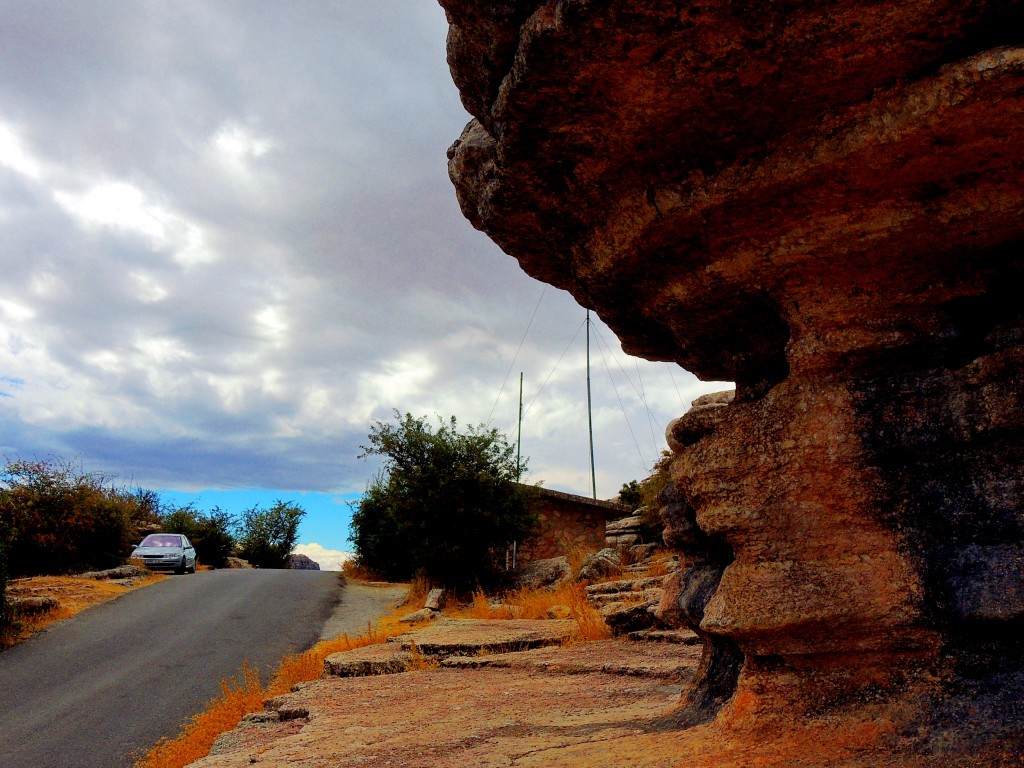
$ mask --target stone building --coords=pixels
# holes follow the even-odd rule
[[[605,547],[605,528],[607,521],[627,515],[630,510],[625,506],[616,502],[599,500],[563,492],[540,488],[537,498],[533,502],[539,518],[538,532],[532,540],[517,543],[517,562],[522,563],[564,555],[575,549],[591,551]]]

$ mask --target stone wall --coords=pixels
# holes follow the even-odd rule
[[[518,543],[517,562],[522,563],[565,555],[574,550],[590,552],[602,549],[605,545],[605,524],[608,519],[623,516],[628,510],[623,505],[540,488],[539,493],[532,503],[539,517],[538,532],[532,540]]]

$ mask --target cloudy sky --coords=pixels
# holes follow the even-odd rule
[[[78,457],[85,466],[202,506],[244,504],[277,497],[297,500],[310,510],[302,541],[318,551],[346,549],[347,507],[376,469],[356,456],[373,419],[388,419],[393,409],[492,424],[515,437],[519,371],[524,373],[523,453],[531,458],[531,479],[557,489],[589,495],[584,312],[567,294],[534,281],[461,217],[446,171],[445,151],[468,119],[446,69],[444,13],[432,0],[237,1],[217,0],[0,1],[0,454],[9,458]],[[594,419],[598,496],[611,497],[626,480],[642,478],[663,447],[663,427],[698,394],[715,390],[678,368],[627,358],[608,329],[597,322],[592,337]]]

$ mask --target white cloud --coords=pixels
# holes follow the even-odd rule
[[[354,557],[354,553],[328,549],[315,542],[298,544],[293,551],[297,554],[303,554],[319,564],[321,570],[340,571],[344,563]]]
[[[217,256],[207,246],[200,227],[190,222],[184,217],[165,206],[148,199],[145,193],[134,185],[119,180],[94,185],[84,191],[74,192],[59,190],[53,193],[54,200],[85,228],[107,228],[144,237],[157,250],[170,250],[176,262],[186,267],[215,260]]]
[[[30,179],[38,179],[42,173],[39,161],[26,150],[22,142],[13,129],[6,125],[0,123],[0,165],[8,168]]]
[[[258,137],[241,126],[233,123],[226,123],[217,131],[212,140],[212,144],[225,160],[234,164],[243,162],[251,158],[259,158],[266,154],[272,147],[272,142],[267,139]]]

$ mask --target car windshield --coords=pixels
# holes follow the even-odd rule
[[[182,547],[181,535],[161,534],[151,534],[144,539],[139,546],[144,547]]]

